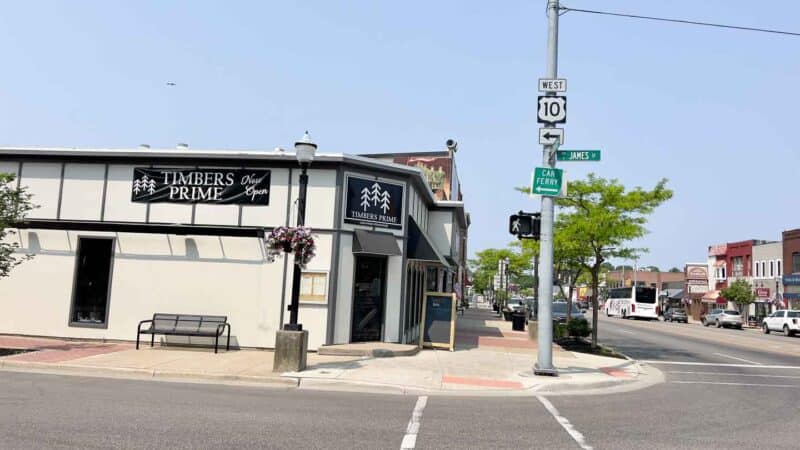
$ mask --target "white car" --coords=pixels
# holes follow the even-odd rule
[[[769,334],[772,331],[782,331],[787,336],[791,336],[796,333],[800,332],[800,311],[794,310],[780,310],[774,312],[765,318],[762,323],[762,329],[765,334]]]

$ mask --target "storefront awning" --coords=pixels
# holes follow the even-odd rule
[[[396,238],[393,234],[375,232],[363,230],[356,230],[353,243],[353,254],[366,254],[392,256],[401,254]]]
[[[701,300],[702,302],[711,303],[716,303],[719,297],[720,291],[716,290],[706,292],[703,296]]]
[[[438,264],[445,267],[449,267],[449,265],[435,247],[429,239],[416,223],[413,218],[409,217],[409,232],[407,242],[407,258],[410,260],[415,260]]]
[[[727,265],[725,260],[718,260],[714,262],[713,266],[715,267],[719,267]]]

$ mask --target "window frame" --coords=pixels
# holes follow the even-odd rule
[[[108,329],[109,320],[111,305],[111,295],[113,280],[113,272],[116,253],[117,239],[115,236],[99,236],[95,235],[77,234],[77,241],[73,266],[72,283],[69,312],[67,323],[68,327],[83,328]],[[111,251],[109,263],[109,270],[105,312],[103,323],[90,323],[75,321],[73,319],[75,311],[75,302],[77,293],[78,275],[80,260],[81,243],[82,239],[106,240],[111,241]]]
[[[330,281],[329,272],[324,270],[301,270],[301,287],[303,279],[307,274],[311,284],[311,294],[303,294],[301,288],[298,297],[299,304],[322,305],[327,305],[330,291]],[[314,278],[324,278],[325,284],[324,293],[321,295],[314,295]],[[318,299],[313,297],[322,297]]]

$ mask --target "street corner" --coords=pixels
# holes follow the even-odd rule
[[[555,381],[544,384],[534,392],[538,395],[559,396],[582,395],[605,395],[642,390],[665,382],[665,375],[655,367],[641,364],[634,360],[628,360],[619,364],[603,366],[594,368],[578,367],[557,367],[559,381]]]

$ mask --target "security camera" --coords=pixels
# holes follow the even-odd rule
[[[448,139],[446,142],[446,147],[453,152],[455,152],[457,151],[457,147],[458,145],[456,141],[452,139]]]

